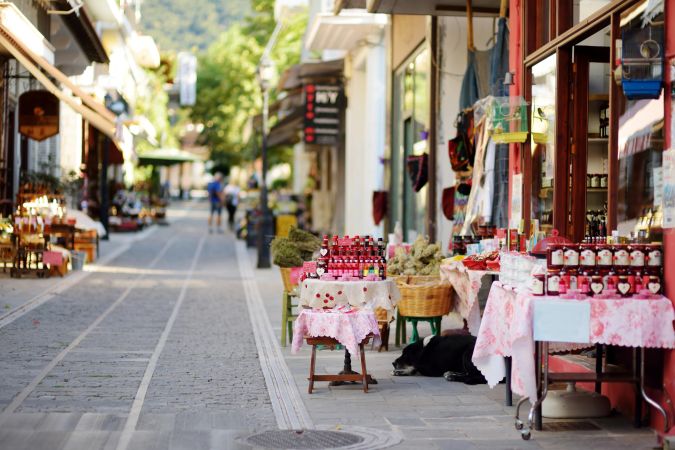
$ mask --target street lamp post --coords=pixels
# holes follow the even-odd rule
[[[257,251],[258,255],[257,268],[271,268],[270,253],[270,249],[268,237],[273,235],[273,221],[268,204],[268,196],[266,180],[268,163],[267,158],[267,133],[269,109],[269,90],[271,81],[274,75],[274,66],[271,60],[264,56],[261,60],[257,70],[258,81],[260,85],[263,98],[261,133],[262,143],[261,155],[262,165],[262,171],[260,183],[260,208],[261,216],[259,217],[257,231]]]

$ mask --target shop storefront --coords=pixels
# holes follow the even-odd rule
[[[673,172],[666,163],[670,154],[670,62],[667,58],[673,51],[664,35],[674,11],[663,11],[664,2],[644,1],[580,2],[578,6],[566,1],[534,2],[512,2],[512,23],[520,17],[522,41],[511,41],[512,52],[522,47],[523,65],[515,67],[517,83],[510,94],[522,94],[530,106],[531,129],[530,140],[513,151],[520,152],[511,165],[512,173],[521,173],[525,182],[522,189],[524,229],[550,233],[556,230],[574,242],[605,242],[608,236],[615,242],[663,242],[665,295],[672,299],[675,295],[672,236],[669,222],[668,189],[664,187]],[[647,353],[648,365],[653,369],[647,379],[647,389],[666,405],[675,385],[672,349]],[[613,406],[625,412],[632,412],[635,402],[631,386],[605,384],[602,391],[612,399]],[[629,356],[619,348],[609,348],[606,363],[630,364]],[[651,425],[662,430],[662,417],[652,409]]]

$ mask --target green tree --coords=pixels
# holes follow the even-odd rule
[[[230,166],[245,160],[253,159],[258,155],[260,134],[258,130],[253,130],[252,141],[245,141],[243,132],[250,118],[260,113],[262,103],[260,89],[256,79],[256,69],[266,45],[275,26],[272,0],[254,0],[252,6],[254,13],[246,18],[241,25],[233,25],[199,56],[197,87],[197,102],[191,113],[192,119],[206,125],[201,140],[211,149],[211,158],[216,164]],[[271,54],[279,73],[300,61],[301,39],[306,27],[306,16],[299,15],[285,25]],[[281,149],[271,156],[271,162],[289,161],[291,152]],[[274,102],[278,93],[273,87],[269,101]]]

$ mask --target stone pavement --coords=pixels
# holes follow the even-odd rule
[[[106,265],[101,265],[88,276],[0,328],[0,449],[37,449],[170,448],[175,449],[240,448],[233,438],[255,431],[277,427],[260,367],[247,313],[231,235],[206,234],[206,205],[196,204],[168,227],[160,227],[135,242]],[[15,283],[34,284],[34,279],[11,280],[0,277],[1,301],[19,304],[32,295],[28,288],[7,289]],[[70,278],[46,280],[57,286]],[[38,293],[46,288],[44,284],[34,289]]]
[[[531,441],[523,441],[514,427],[514,407],[504,407],[504,384],[491,389],[485,385],[473,386],[448,382],[441,378],[415,377],[395,377],[391,375],[392,363],[401,353],[394,345],[394,328],[391,329],[389,352],[367,351],[368,370],[378,381],[378,385],[370,386],[369,393],[364,394],[359,386],[328,387],[326,382],[317,382],[311,395],[307,393],[310,348],[305,345],[297,355],[291,354],[290,345],[283,350],[284,357],[293,375],[299,392],[316,426],[335,427],[361,426],[387,430],[402,435],[404,441],[394,448],[403,449],[576,449],[585,447],[591,449],[648,449],[657,446],[656,436],[650,429],[634,429],[630,420],[620,416],[594,420],[583,420],[598,426],[595,431],[532,432]],[[276,337],[280,335],[280,294],[282,287],[279,272],[272,268],[272,275],[269,270],[257,270],[257,278]],[[342,368],[343,352],[326,350],[317,353],[317,373],[336,373]],[[420,335],[425,336],[431,333],[427,324],[420,324]],[[450,327],[452,323],[444,323],[444,327]]]
[[[358,386],[330,387],[318,382],[312,395],[306,394],[309,352],[306,347],[296,356],[278,347],[281,281],[277,269],[253,270],[246,264],[256,263],[255,253],[234,242],[232,234],[206,234],[206,204],[176,204],[169,210],[170,227],[155,227],[142,234],[116,235],[102,247],[102,262],[65,278],[12,280],[0,274],[0,304],[10,305],[0,315],[0,449],[169,449],[246,448],[238,438],[259,431],[299,422],[325,428],[365,427],[403,437],[397,448],[497,449],[504,448],[649,448],[657,443],[650,430],[636,430],[622,417],[592,421],[600,428],[595,431],[534,433],[531,441],[523,442],[513,427],[513,408],[503,406],[503,387],[467,386],[428,377],[391,377],[391,363],[400,352],[391,345],[389,352],[368,352],[368,368],[380,383],[364,395]],[[318,369],[333,372],[342,366],[343,352],[321,351],[318,357]]]

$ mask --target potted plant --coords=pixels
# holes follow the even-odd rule
[[[275,237],[271,244],[272,255],[274,264],[279,266],[284,284],[284,289],[290,293],[297,284],[297,280],[292,280],[291,274],[294,268],[302,268],[303,262],[312,260],[315,252],[319,250],[321,242],[317,237],[306,231],[293,227],[289,230],[288,237]]]

